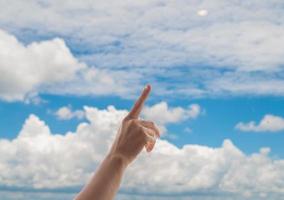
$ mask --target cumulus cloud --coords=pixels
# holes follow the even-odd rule
[[[133,91],[137,91],[139,84],[134,81],[138,79],[138,75],[131,73],[126,74],[119,71],[111,71],[97,68],[92,66],[88,66],[73,56],[63,39],[57,38],[39,42],[33,42],[27,45],[22,43],[14,36],[0,29],[0,100],[13,101],[40,102],[38,94],[43,93],[63,95],[106,95],[111,94],[123,96],[125,98],[129,98],[131,93],[126,85],[133,83]],[[127,78],[128,74],[132,76]]]
[[[251,121],[247,123],[241,122],[238,123],[235,128],[245,132],[275,132],[284,131],[284,118],[270,114],[268,114],[264,116],[258,124],[254,121]]]
[[[34,42],[26,46],[18,41],[15,37],[1,30],[0,31],[0,86],[0,98],[8,101],[17,100],[24,100],[28,96],[37,93],[38,88],[44,85],[54,84],[55,83],[68,81],[74,77],[77,71],[84,68],[85,66],[77,61],[73,56],[62,39],[56,38],[51,40],[40,42]]]
[[[102,158],[106,152],[110,142],[114,136],[116,130],[121,116],[126,112],[117,110],[110,105],[106,110],[99,110],[96,108],[85,107],[86,117],[91,123],[80,123],[77,128],[76,132],[68,132],[64,135],[52,134],[48,126],[35,115],[30,115],[24,124],[17,138],[11,141],[0,139],[0,167],[2,172],[0,176],[1,181],[1,185],[24,187],[28,186],[35,188],[54,188],[78,185],[84,182],[88,176],[92,173],[97,164]]]
[[[207,194],[222,195],[230,194],[231,196],[238,195],[243,199],[248,196],[253,197],[260,197],[264,195],[268,198],[272,196],[283,196],[284,160],[276,160],[269,157],[269,148],[263,148],[257,153],[246,155],[229,140],[224,140],[223,144],[217,148],[189,144],[179,148],[165,140],[157,140],[157,145],[153,153],[149,154],[143,151],[139,158],[130,166],[123,180],[122,191],[130,192],[136,194],[162,195],[166,196],[170,194],[189,194],[194,197],[194,194],[202,195],[210,199]],[[68,132],[63,135],[52,133],[47,125],[35,115],[30,115],[24,124],[17,138],[12,140],[0,139],[0,185],[11,188],[50,189],[76,187],[83,184],[92,174],[94,170],[107,152],[114,138],[120,122],[127,112],[126,110],[119,110],[112,106],[108,106],[105,110],[92,107],[84,107],[87,122],[80,123],[75,132]]]
[[[54,114],[58,119],[63,120],[69,120],[73,118],[81,119],[84,118],[84,111],[82,110],[75,110],[73,111],[71,106],[69,104],[68,106],[64,106],[59,108]]]
[[[160,0],[137,2],[119,0],[102,3],[101,1],[59,2],[33,0],[28,2],[22,2],[11,0],[8,5],[5,1],[0,2],[0,25],[3,29],[11,31],[28,44],[35,38],[49,38],[55,34],[67,39],[68,43],[77,55],[79,60],[107,70],[107,72],[98,73],[104,75],[113,70],[121,70],[113,81],[106,81],[109,85],[106,93],[94,83],[77,81],[72,84],[73,87],[65,87],[64,93],[75,93],[79,95],[120,93],[127,97],[127,88],[116,89],[112,88],[117,82],[121,83],[120,76],[124,77],[123,84],[139,88],[145,77],[159,88],[159,94],[171,96],[171,94],[194,97],[220,95],[284,95],[283,80],[283,61],[284,31],[282,5],[282,0],[275,0],[271,3],[267,1],[263,2],[253,1],[249,3],[241,1],[212,0],[200,1],[181,1],[177,2]],[[207,69],[211,69],[210,75],[204,74],[198,77],[191,77],[192,71],[202,72]],[[170,77],[174,80],[185,80],[165,83],[162,80]],[[96,76],[95,80],[100,83],[103,81]],[[51,88],[59,93],[63,91],[56,88]]]
[[[162,102],[156,104],[150,107],[149,106],[145,106],[142,112],[142,116],[147,119],[150,120],[155,121],[164,133],[166,130],[165,125],[171,123],[175,123],[184,121],[188,119],[193,119],[197,117],[198,117],[201,112],[201,107],[197,104],[192,104],[187,107],[189,108],[175,107],[172,108],[168,106],[167,102],[162,101]]]

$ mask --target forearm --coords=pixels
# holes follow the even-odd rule
[[[121,157],[118,157],[111,154],[109,154],[104,160],[99,167],[89,183],[87,185],[80,193],[77,197],[76,200],[112,200],[114,197],[119,187],[122,177],[127,165],[126,164]]]
[[[147,85],[129,113],[122,121],[122,123],[108,155],[101,164],[98,168],[95,174],[90,181],[82,190],[77,197],[76,200],[112,200],[114,197],[118,189],[124,172],[128,164],[132,162],[142,150],[145,147],[148,152],[152,150],[155,144],[156,140],[156,136],[160,136],[159,130],[155,126],[153,122],[142,120],[138,120],[139,115],[141,111],[143,105],[151,89],[150,85]]]

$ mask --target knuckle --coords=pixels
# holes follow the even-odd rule
[[[155,123],[152,121],[148,122],[152,125],[150,126],[155,126]]]
[[[143,127],[141,126],[137,126],[137,130],[140,132],[144,132],[145,131]]]
[[[151,126],[155,126],[155,123],[152,121],[144,121],[146,125],[147,124]]]
[[[138,120],[136,119],[131,119],[130,121],[129,119],[130,126],[137,126],[138,124]]]
[[[128,121],[128,117],[127,116],[123,118],[122,121],[124,123]]]

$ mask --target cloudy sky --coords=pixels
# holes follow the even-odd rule
[[[284,2],[280,0],[202,0],[143,0],[139,1],[119,0],[83,0],[79,1],[63,0],[52,1],[46,0],[0,0],[0,196],[7,200],[35,199],[40,200],[72,199],[92,174],[110,147],[123,116],[125,116],[145,84],[150,83],[153,90],[140,117],[156,122],[163,134],[151,155],[145,152],[127,169],[117,200],[177,200],[225,200],[260,199],[279,200],[284,198],[284,11]]]

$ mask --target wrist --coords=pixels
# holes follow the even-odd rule
[[[107,159],[119,166],[123,167],[124,170],[128,165],[129,163],[126,157],[120,154],[116,153],[110,153],[107,155]]]

